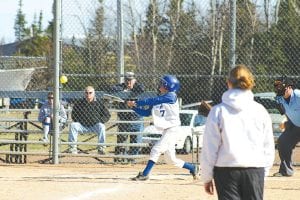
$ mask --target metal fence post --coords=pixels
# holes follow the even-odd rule
[[[59,151],[58,146],[59,126],[59,103],[60,99],[59,94],[59,84],[60,54],[60,36],[61,16],[61,0],[55,0],[55,4],[54,25],[54,62],[55,64],[54,69],[55,67],[54,74],[54,118],[53,123],[54,127],[53,138],[53,154],[52,152],[53,160],[53,164],[57,164],[59,163],[58,156]]]
[[[121,0],[117,0],[117,20],[118,26],[117,24],[118,30],[118,59],[117,57],[118,62],[118,66],[119,74],[124,74],[124,49],[123,32],[123,22],[122,5]],[[123,78],[121,75],[119,78],[119,82],[121,83],[123,82]]]
[[[231,0],[230,3],[230,33],[229,46],[230,44],[229,53],[229,65],[231,68],[235,67],[235,63],[236,57],[235,53],[236,37],[236,0]]]

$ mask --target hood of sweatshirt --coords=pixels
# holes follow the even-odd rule
[[[236,110],[239,111],[243,110],[248,109],[253,102],[254,100],[254,96],[251,90],[244,90],[238,89],[234,88],[236,89],[230,89],[225,92],[222,96],[222,102],[227,105]]]

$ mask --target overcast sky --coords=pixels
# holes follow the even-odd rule
[[[14,22],[16,18],[18,8],[18,4],[19,0],[0,0],[0,40],[4,41],[5,43],[9,43],[14,41],[15,40],[14,29]],[[28,27],[31,23],[32,24],[34,17],[34,13],[38,17],[41,10],[43,11],[43,28],[44,28],[48,25],[48,21],[51,21],[53,17],[52,14],[52,6],[53,0],[23,0],[23,5],[22,10],[25,15],[25,18],[27,22]]]

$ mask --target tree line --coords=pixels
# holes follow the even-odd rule
[[[183,101],[195,101],[202,99],[218,98],[224,87],[223,82],[230,68],[228,61],[229,44],[230,0],[210,0],[209,10],[205,11],[198,9],[195,0],[170,0],[166,1],[154,0],[149,0],[145,13],[138,13],[131,0],[122,1],[126,17],[124,24],[129,31],[129,37],[125,38],[124,59],[125,70],[135,71],[140,81],[145,83],[149,90],[156,90],[156,83],[155,79],[166,73],[177,75],[182,83],[180,95],[185,97]],[[300,42],[300,2],[296,0],[257,1],[253,0],[237,0],[236,45],[236,63],[242,63],[251,67],[257,79],[257,91],[271,90],[273,78],[284,74],[295,76],[299,76]],[[100,90],[106,90],[118,80],[117,58],[118,46],[116,34],[112,35],[105,34],[105,13],[110,12],[107,8],[104,0],[98,0],[96,10],[86,30],[84,40],[73,37],[72,42],[62,46],[62,73],[69,75],[69,82],[63,89],[70,90],[81,90],[84,85],[97,83],[96,87]],[[37,20],[29,27],[24,26],[25,18],[22,13],[20,0],[19,7],[15,23],[16,37],[21,43],[18,55],[33,56],[52,56],[52,21],[45,30],[41,29],[42,12]],[[257,6],[259,2],[263,3],[261,7]],[[24,39],[29,35],[31,40]],[[144,20],[139,19],[143,16]]]

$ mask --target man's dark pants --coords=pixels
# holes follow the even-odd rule
[[[294,172],[292,165],[292,156],[293,150],[296,146],[297,144],[300,140],[300,127],[295,126],[291,121],[287,121],[286,123],[285,121],[285,130],[280,136],[278,139],[278,148],[279,156],[281,160],[279,171],[282,175],[287,176],[292,176]]]

